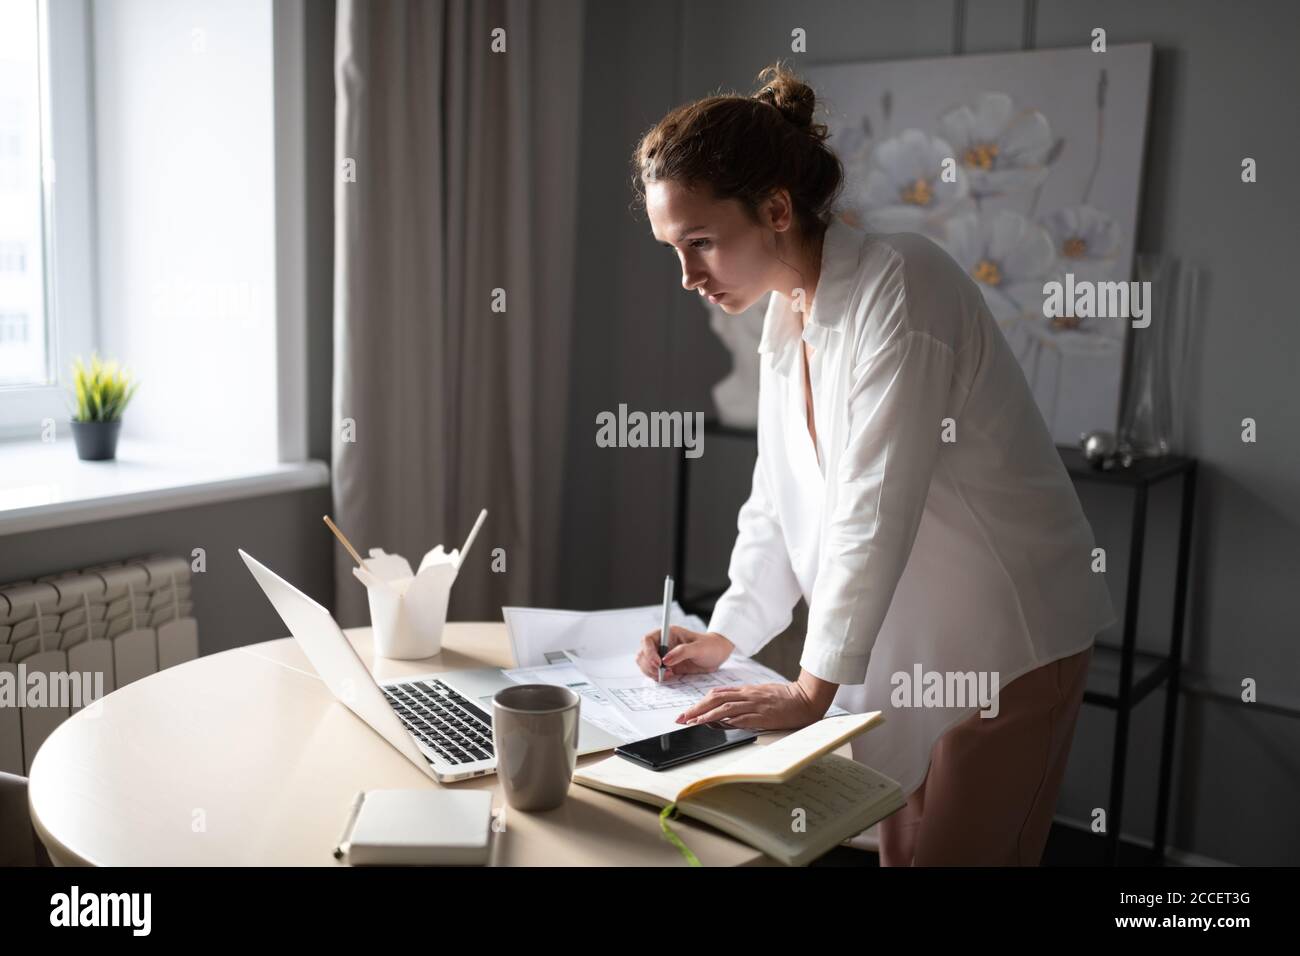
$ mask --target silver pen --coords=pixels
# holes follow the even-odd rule
[[[658,681],[662,683],[664,675],[664,668],[663,659],[669,649],[670,621],[670,613],[673,591],[673,581],[670,575],[665,577],[663,607],[661,638],[659,649],[659,666]]]
[[[357,793],[350,808],[343,831],[333,852],[336,859],[342,859],[346,856],[352,829],[355,823],[366,794],[364,790]]]

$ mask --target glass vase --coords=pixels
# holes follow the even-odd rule
[[[1184,440],[1183,434],[1188,348],[1199,295],[1199,273],[1195,268],[1163,255],[1138,254],[1138,281],[1150,282],[1150,296],[1147,301],[1149,325],[1129,330],[1129,356],[1118,437],[1120,449],[1137,458],[1153,458],[1180,451]]]

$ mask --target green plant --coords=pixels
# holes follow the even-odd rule
[[[88,370],[79,355],[76,359],[73,366],[76,407],[73,421],[84,422],[110,422],[118,420],[139,386],[138,382],[132,384],[130,373],[124,369],[119,370],[117,360],[102,363],[96,354],[92,354],[91,366]]]

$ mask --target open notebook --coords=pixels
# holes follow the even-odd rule
[[[884,721],[880,711],[826,718],[766,745],[750,744],[664,771],[653,771],[616,755],[576,771],[573,778],[577,783],[661,807],[676,803],[679,812],[724,831],[788,865],[804,865],[906,805],[899,783],[849,758],[831,753],[850,739]]]

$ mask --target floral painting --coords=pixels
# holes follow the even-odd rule
[[[842,217],[873,232],[919,231],[942,245],[979,285],[987,304],[1020,363],[1056,442],[1075,445],[1084,430],[1116,428],[1128,320],[1046,314],[1044,286],[1050,283],[1131,281],[1152,59],[1151,44],[1125,44],[1099,53],[1087,48],[919,60],[823,65],[803,70],[825,107],[832,145],[845,165],[846,183],[840,206]]]

